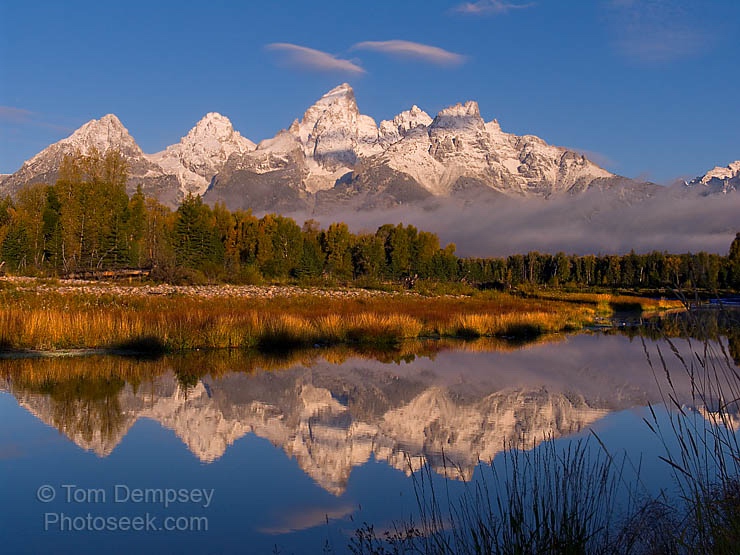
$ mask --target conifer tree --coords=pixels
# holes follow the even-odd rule
[[[320,238],[320,227],[318,222],[312,219],[305,221],[301,231],[302,235],[302,251],[298,266],[295,271],[295,276],[301,279],[308,278],[314,278],[320,276],[324,269],[325,257],[321,247]]]
[[[188,194],[176,211],[176,216],[174,228],[174,245],[175,254],[178,265],[201,270],[218,266],[223,264],[224,256],[224,246],[219,236],[211,209],[203,203],[201,197]]]
[[[731,244],[728,256],[728,261],[730,269],[729,273],[732,286],[735,290],[740,290],[740,233],[737,233],[735,238]]]
[[[126,237],[128,256],[128,263],[136,267],[143,267],[146,263],[146,245],[145,240],[146,220],[147,216],[146,209],[146,201],[140,185],[136,191],[131,197],[128,204],[128,219],[126,223]]]

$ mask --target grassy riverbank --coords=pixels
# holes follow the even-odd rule
[[[384,292],[363,290],[238,287],[132,287],[82,284],[71,286],[39,281],[25,281],[20,284],[0,281],[0,350],[51,350],[88,348],[176,351],[227,348],[283,349],[314,345],[359,344],[391,344],[410,338],[483,337],[532,338],[542,334],[579,329],[626,306],[631,310],[649,311],[680,307],[680,303],[633,297],[626,303],[622,298],[608,295],[566,294],[546,298],[495,292],[479,292],[463,296],[423,296],[408,292]]]

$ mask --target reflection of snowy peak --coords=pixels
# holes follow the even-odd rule
[[[589,407],[581,398],[576,405],[564,395],[544,391],[525,391],[519,390],[495,392],[472,404],[459,406],[445,389],[430,388],[406,405],[384,415],[382,430],[405,448],[407,455],[422,456],[440,473],[446,472],[441,454],[462,473],[459,477],[469,480],[478,461],[492,461],[505,445],[518,446],[523,444],[530,447],[550,437],[555,438],[579,431],[607,414],[607,410]],[[393,453],[388,453],[388,459],[393,458]],[[455,469],[446,468],[448,474]]]
[[[81,447],[102,456],[109,455],[138,418],[149,418],[172,430],[202,462],[211,462],[221,457],[232,443],[250,433],[266,439],[296,459],[303,470],[325,489],[337,495],[344,491],[352,469],[374,457],[406,472],[410,461],[416,464],[426,461],[442,473],[441,452],[459,467],[462,477],[469,478],[479,460],[492,460],[505,443],[535,442],[576,432],[603,416],[608,411],[588,406],[582,398],[539,390],[535,391],[512,390],[496,391],[466,401],[442,387],[381,375],[366,375],[349,385],[310,371],[298,371],[277,378],[268,373],[254,376],[236,374],[183,389],[169,375],[136,392],[127,385],[113,399],[58,401],[47,395],[11,390],[23,406],[43,421],[53,425]]]
[[[241,155],[256,148],[253,142],[241,136],[233,127],[229,119],[217,113],[209,113],[198,122],[179,143],[168,147],[162,152],[149,156],[150,160],[160,166],[166,173],[176,176],[184,193],[203,194],[214,176],[222,170],[229,157],[235,153]]]
[[[704,418],[713,429],[722,429],[722,428],[736,432],[740,432],[740,406],[736,400],[729,403],[720,410],[716,405],[711,408],[704,406],[699,406],[694,409]]]
[[[91,411],[88,403],[80,400],[75,400],[62,411],[50,396],[36,393],[27,394],[9,389],[14,395],[20,405],[40,420],[56,428],[82,449],[93,452],[100,457],[107,457],[122,440],[136,421],[138,415],[115,411],[116,418],[114,422],[106,422],[99,418],[95,418],[95,412]]]

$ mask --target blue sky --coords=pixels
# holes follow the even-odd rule
[[[417,104],[433,116],[442,107],[470,99],[478,100],[485,120],[497,118],[505,131],[535,134],[551,143],[588,152],[596,162],[619,174],[665,182],[677,177],[692,177],[740,158],[740,6],[737,0],[478,0],[281,1],[49,1],[3,0],[0,4],[0,173],[12,173],[28,158],[91,119],[115,112],[146,153],[155,152],[179,140],[206,112],[216,111],[228,116],[243,135],[257,142],[286,127],[325,91],[346,80],[354,87],[360,110],[379,121]]]

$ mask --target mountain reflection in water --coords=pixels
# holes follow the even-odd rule
[[[42,421],[53,426],[80,447],[106,458],[116,447],[138,419],[148,418],[173,431],[203,464],[220,459],[232,444],[249,433],[268,440],[298,462],[302,470],[327,491],[340,496],[346,489],[352,469],[374,458],[409,474],[411,465],[426,463],[439,472],[457,471],[457,478],[470,479],[478,462],[492,460],[507,444],[533,446],[547,438],[556,438],[579,432],[612,411],[661,401],[656,379],[646,363],[642,341],[624,336],[597,334],[559,337],[518,349],[496,342],[448,345],[438,342],[411,344],[394,353],[358,353],[345,350],[318,350],[268,358],[245,352],[196,353],[147,361],[109,357],[0,360],[0,388],[14,395],[19,404]],[[675,385],[690,398],[688,380],[678,379]],[[647,349],[655,347],[648,338]]]

